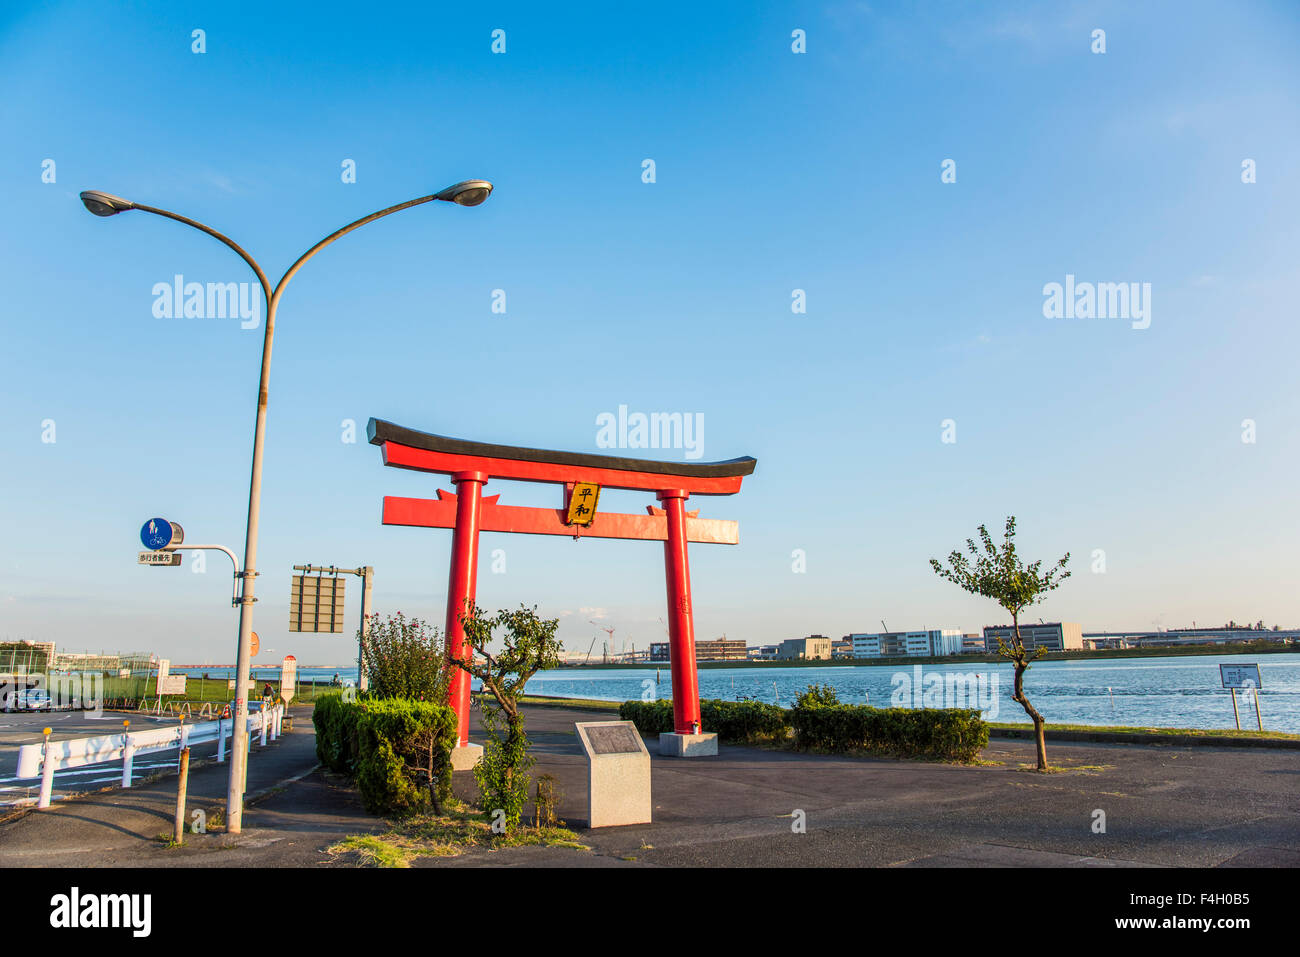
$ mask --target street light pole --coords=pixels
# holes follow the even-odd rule
[[[436,193],[383,209],[339,229],[310,248],[290,267],[272,290],[264,272],[253,258],[231,239],[199,222],[169,211],[139,204],[99,191],[84,191],[79,196],[89,212],[105,217],[132,210],[148,212],[186,224],[218,239],[237,253],[253,269],[261,285],[266,305],[266,312],[249,493],[244,561],[238,602],[240,610],[236,684],[236,701],[227,802],[227,833],[241,833],[248,741],[247,718],[247,688],[251,663],[252,607],[254,602],[264,443],[270,367],[275,320],[279,301],[287,284],[302,266],[319,251],[344,235],[370,222],[399,211],[436,200],[451,202],[464,206],[477,206],[487,199],[493,188],[490,182],[470,179]]]

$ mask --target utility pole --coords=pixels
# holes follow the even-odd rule
[[[403,210],[435,201],[444,201],[468,208],[482,204],[494,190],[491,182],[469,179],[432,194],[380,210],[334,231],[307,250],[293,263],[274,287],[257,261],[227,236],[195,220],[167,210],[141,204],[97,190],[83,191],[79,197],[87,210],[97,216],[108,217],[136,209],[184,224],[217,239],[241,257],[256,274],[264,296],[265,316],[250,477],[243,569],[237,573],[242,586],[237,601],[240,611],[236,667],[236,683],[231,767],[227,793],[226,834],[241,834],[244,799],[244,774],[248,745],[247,719],[248,707],[246,688],[251,666],[251,647],[256,570],[271,355],[278,305],[288,283],[309,259],[343,236],[371,222]]]

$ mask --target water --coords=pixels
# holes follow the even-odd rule
[[[1235,728],[1230,692],[1221,687],[1218,664],[1259,663],[1263,689],[1258,699],[1265,729],[1300,734],[1300,654],[1274,654],[1258,656],[1218,655],[1036,662],[1025,675],[1026,696],[1049,723],[1219,729]],[[815,667],[774,666],[699,670],[700,697],[735,701],[745,697],[788,707],[810,683],[829,684],[844,703],[890,707],[896,690],[912,685],[916,666],[858,665]],[[619,701],[641,698],[644,690],[654,697],[671,699],[671,676],[665,664],[657,684],[654,669],[558,670],[540,672],[528,683],[527,692],[540,695]],[[966,662],[922,666],[922,675],[979,674],[990,721],[1029,724],[1029,718],[1012,699],[1013,668],[1008,664]],[[1237,692],[1242,729],[1256,729],[1254,708]]]
[[[1036,662],[1026,675],[1026,694],[1049,723],[1221,729],[1234,728],[1231,694],[1220,686],[1219,664],[1259,663],[1263,687],[1259,701],[1265,729],[1300,734],[1300,654],[1274,654],[1257,656],[1215,655]],[[915,666],[857,665],[814,667],[785,667],[775,664],[756,667],[708,668],[699,670],[700,697],[730,700],[749,698],[788,707],[810,683],[831,685],[844,703],[891,706],[895,690],[894,675],[904,675],[911,684]],[[616,701],[639,699],[647,689],[652,697],[671,699],[671,672],[666,664],[660,668],[657,686],[655,669],[561,669],[539,672],[527,685],[528,694]],[[988,717],[999,722],[1030,723],[1022,708],[1011,699],[1013,670],[1009,664],[959,662],[922,666],[922,674],[976,673],[987,696],[995,675],[997,694]],[[356,681],[356,664],[345,666],[299,668],[299,683],[328,683],[334,675]],[[234,677],[230,666],[180,669],[194,677],[205,673],[212,679]],[[1237,692],[1242,728],[1255,729],[1254,707]],[[278,665],[253,669],[253,680],[278,680]]]

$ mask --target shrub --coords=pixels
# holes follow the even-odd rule
[[[753,743],[763,741],[782,740],[787,736],[788,722],[786,711],[775,705],[756,701],[734,702],[719,700],[701,701],[702,730],[710,732],[716,732],[721,740],[742,743]]]
[[[354,704],[345,704],[341,693],[335,692],[319,696],[315,702],[312,715],[316,733],[316,749],[319,761],[332,771],[349,776],[353,774],[357,757],[356,723],[361,711]]]
[[[367,677],[371,694],[379,698],[399,698],[437,702],[445,702],[451,673],[447,662],[444,641],[439,629],[417,618],[407,619],[399,612],[384,619],[378,614],[369,616],[369,634],[362,639]]]
[[[827,684],[809,684],[806,691],[797,696],[794,707],[801,708],[831,706],[836,706],[841,704],[833,687]]]
[[[398,814],[423,809],[432,802],[436,811],[451,792],[450,752],[456,741],[456,718],[451,708],[434,702],[367,698],[345,702],[340,694],[327,694],[318,699],[312,714],[317,733],[317,755],[329,769],[355,777],[367,812],[374,814]]]
[[[786,712],[776,706],[759,702],[734,702],[719,700],[705,700],[701,703],[701,723],[703,731],[717,733],[722,740],[745,743],[785,738],[788,726]],[[674,731],[673,704],[667,700],[646,701],[634,700],[620,704],[619,719],[632,721],[641,733],[662,734]]]
[[[905,757],[923,757],[971,762],[988,742],[989,728],[978,710],[956,709],[879,709],[866,706],[824,705],[815,707],[797,707],[788,712],[797,747],[842,753],[847,751],[860,750]]]
[[[619,716],[621,720],[632,721],[640,733],[647,734],[671,733],[674,729],[673,708],[671,700],[658,700],[652,701],[630,700],[620,705]]]

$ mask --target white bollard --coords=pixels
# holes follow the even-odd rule
[[[278,714],[279,710],[278,707],[272,711],[270,717],[270,723],[269,736],[271,741],[274,742],[278,736]]]
[[[182,723],[180,730],[180,736],[178,750],[178,768],[180,760],[179,753],[187,749],[191,728],[193,726]]]
[[[224,727],[224,721],[218,716],[218,740],[217,759],[218,763],[224,763],[226,749]]]
[[[135,749],[134,745],[130,741],[130,734],[124,734],[124,750],[122,784],[122,788],[129,788],[131,784],[133,760]]]
[[[49,740],[50,728],[45,728],[45,744],[43,752],[42,773],[38,808],[48,808],[51,804],[54,767],[55,763],[52,759]]]
[[[267,745],[268,717],[265,706],[259,713],[259,722],[260,736],[259,745],[263,747]]]

